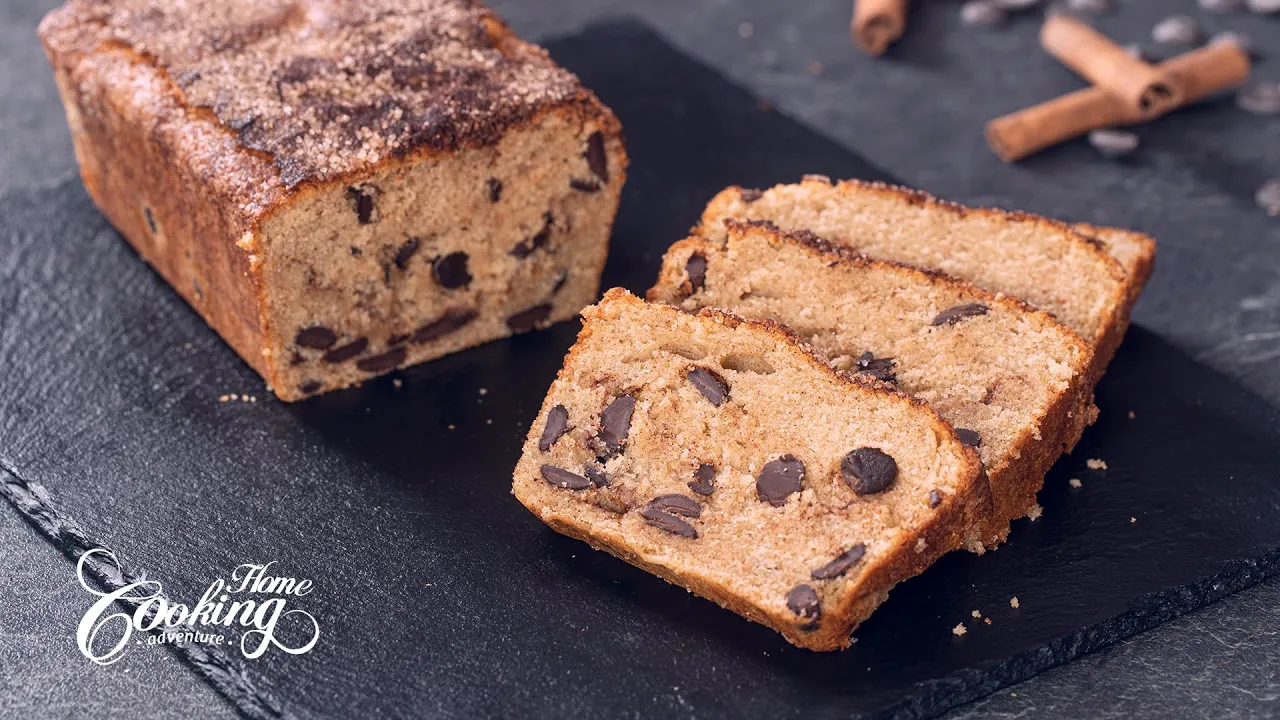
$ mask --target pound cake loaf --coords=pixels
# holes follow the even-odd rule
[[[779,632],[797,646],[826,651],[848,646],[850,632],[882,602],[893,585],[921,571],[938,556],[961,545],[976,514],[991,511],[978,455],[927,405],[872,379],[856,379],[833,370],[784,327],[708,309],[695,316],[665,305],[645,303],[619,288],[584,313],[585,324],[531,429],[514,475],[513,492],[525,506],[556,530],[585,541]]]
[[[850,180],[834,184],[823,176],[807,176],[800,184],[782,185],[763,191],[733,187],[719,193],[706,207],[697,232],[715,240],[724,239],[723,219],[767,220],[785,230],[802,229],[869,256],[938,270],[991,291],[1012,295],[1050,313],[1094,345],[1093,380],[1101,376],[1128,328],[1131,309],[1151,272],[1155,251],[1155,241],[1141,233],[1077,226],[1094,232],[1085,235],[1060,222],[1024,213],[972,208],[938,200],[922,192],[882,184]]]
[[[765,221],[726,221],[722,243],[695,236],[674,244],[666,253],[657,283],[648,293],[649,300],[675,305],[689,312],[716,306],[750,319],[767,319],[788,326],[840,370],[872,377],[925,401],[956,428],[961,441],[977,447],[989,479],[995,513],[978,533],[982,544],[995,545],[1006,537],[1011,520],[1024,516],[1034,505],[1045,474],[1060,454],[1072,448],[1095,415],[1088,375],[1093,354],[1090,345],[1051,316],[1009,297],[993,294],[939,273],[887,261],[871,260],[802,231],[784,233]]]
[[[627,162],[618,122],[612,113],[542,50],[520,40],[498,17],[473,0],[71,0],[45,18],[39,31],[56,74],[86,189],[114,226],[284,400],[296,400],[490,340],[570,318],[595,299]]]

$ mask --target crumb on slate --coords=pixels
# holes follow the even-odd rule
[[[1136,523],[1137,521],[1136,517],[1131,517],[1131,521],[1130,519],[1131,524]]]
[[[403,381],[399,378],[393,378],[392,383],[394,388],[399,389],[403,387]]]
[[[447,429],[450,431],[456,430],[456,426],[453,424],[448,424]]]
[[[1028,511],[1026,515],[1027,518],[1034,522],[1042,515],[1043,510],[1041,506],[1035,503]]]
[[[983,622],[988,626],[992,625],[992,621],[989,617],[987,618],[983,618]]]
[[[478,394],[481,396],[485,396],[488,392],[487,388],[482,387],[478,389]]]
[[[1135,419],[1136,416],[1134,411],[1130,410],[1129,412],[1128,410],[1128,418],[1131,420]]]
[[[1010,606],[1016,609],[1020,607],[1019,599],[1014,595],[1010,600]]]
[[[1096,458],[1091,458],[1086,461],[1087,467],[1092,470],[1106,470],[1108,466],[1104,460]]]
[[[1069,485],[1073,488],[1081,488],[1082,484],[1081,480],[1077,478],[1071,478],[1069,481]]]
[[[963,623],[959,623],[952,629],[952,633],[957,636],[962,636],[967,633],[967,629]]]

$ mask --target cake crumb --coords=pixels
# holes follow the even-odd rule
[[[927,546],[927,541],[922,537],[918,538],[915,546],[915,553],[922,553],[926,550]]]
[[[992,625],[992,621],[989,617],[987,618],[983,618],[983,622],[988,626]]]
[[[1042,515],[1043,510],[1041,506],[1035,503],[1028,511],[1026,515],[1027,518],[1034,522]]]
[[[393,378],[392,383],[394,388],[399,389],[403,387],[403,381],[399,378]]]
[[[1128,410],[1128,418],[1131,420],[1135,419],[1136,416],[1134,411],[1130,410],[1129,412]]]
[[[485,396],[488,392],[487,388],[482,387],[478,389],[478,394],[481,396]]]
[[[1137,521],[1136,517],[1131,517],[1131,521],[1130,519],[1131,524],[1136,523]]]
[[[487,425],[492,425],[492,419],[487,419],[486,422]]]
[[[218,398],[219,402],[224,403],[229,401],[229,396],[224,394],[225,395],[222,395]]]
[[[963,623],[959,623],[952,629],[952,633],[957,636],[962,636],[967,633],[967,629]]]
[[[1077,478],[1071,478],[1069,481],[1069,485],[1073,488],[1081,488],[1082,484],[1081,480]]]
[[[977,618],[981,618],[982,616],[980,611],[975,609],[971,612],[972,617]]]
[[[1015,609],[1019,608],[1020,604],[1018,598],[1014,595],[1010,600],[1010,606]]]
[[[1092,470],[1106,470],[1108,466],[1104,460],[1096,458],[1091,458],[1086,461],[1087,467]]]
[[[453,424],[448,424],[447,429],[450,431],[454,431],[457,427]]]

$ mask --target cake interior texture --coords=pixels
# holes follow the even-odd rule
[[[927,403],[960,431],[961,439],[977,446],[991,484],[996,515],[980,531],[982,543],[993,544],[1006,536],[1009,520],[1025,515],[1033,506],[1045,472],[1061,453],[1071,448],[1095,414],[1087,375],[1093,351],[1088,343],[1047,314],[937,273],[889,262],[866,259],[807,233],[785,233],[767,224],[728,221],[723,243],[694,236],[671,246],[649,298],[693,312],[705,307],[722,307],[747,318],[772,320],[790,327],[838,369],[887,381]]]
[[[975,452],[958,441],[951,427],[923,404],[872,380],[858,381],[835,372],[777,325],[749,322],[715,310],[696,315],[640,300],[617,288],[584,314],[584,327],[531,428],[512,486],[518,499],[553,528],[579,538],[783,633],[793,643],[821,651],[848,646],[850,631],[882,601],[893,584],[921,571],[941,553],[961,546],[973,512],[990,513],[986,482]]]

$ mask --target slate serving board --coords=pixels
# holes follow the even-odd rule
[[[1140,328],[1133,328],[1097,393],[1102,418],[1047,479],[1043,518],[1017,523],[1008,546],[981,557],[957,553],[897,589],[844,653],[816,654],[792,648],[771,632],[543,527],[510,496],[509,483],[523,435],[577,330],[574,324],[477,348],[367,385],[293,406],[270,400],[258,379],[113,232],[74,181],[0,201],[0,491],[70,556],[87,546],[109,544],[134,572],[161,580],[172,597],[193,598],[239,563],[276,561],[279,572],[313,579],[317,588],[302,604],[321,623],[321,644],[304,656],[270,653],[255,662],[193,652],[178,653],[247,716],[298,718],[383,715],[592,716],[924,716],[964,702],[1247,586],[1280,568],[1280,412]],[[617,22],[550,45],[550,51],[619,113],[634,160],[604,282],[644,290],[663,249],[694,221],[703,203],[726,183],[762,186],[812,173],[890,180],[860,158],[776,113],[636,24]],[[256,395],[257,403],[217,401],[228,392]],[[1086,458],[1103,458],[1108,470],[1087,470]]]

